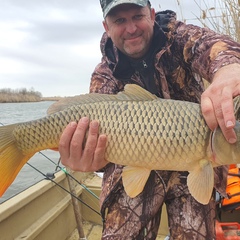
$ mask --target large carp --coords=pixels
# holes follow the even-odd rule
[[[190,192],[195,199],[203,204],[207,204],[211,196],[214,184],[214,174],[213,167],[236,163],[240,163],[240,125],[237,121],[235,129],[238,139],[237,143],[229,144],[225,139],[219,127],[212,133],[206,124],[200,110],[199,104],[184,101],[168,100],[158,98],[140,87],[135,85],[126,85],[124,91],[115,95],[99,94],[94,93],[63,100],[50,107],[48,116],[37,120],[0,127],[0,197],[12,182],[24,164],[38,151],[45,149],[56,149],[61,135],[67,124],[72,121],[77,121],[84,116],[100,121],[100,132],[108,135],[108,142],[105,156],[106,160],[118,164],[125,165],[122,175],[123,184],[126,192],[130,197],[134,197],[141,193],[149,176],[151,170],[164,170],[189,171],[187,182]]]

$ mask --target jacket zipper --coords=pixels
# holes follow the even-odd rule
[[[148,66],[145,60],[142,61],[144,68],[145,68],[149,67]]]

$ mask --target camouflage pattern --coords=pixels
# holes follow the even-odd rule
[[[215,218],[215,203],[212,198],[208,205],[202,205],[193,199],[189,193],[186,183],[187,172],[161,171],[152,171],[152,172],[143,192],[135,198],[129,198],[126,194],[123,188],[121,178],[116,179],[120,172],[120,166],[111,165],[108,170],[113,173],[108,180],[108,174],[105,174],[104,181],[108,187],[111,181],[117,182],[112,191],[105,200],[102,207],[102,215],[104,218],[104,225],[102,239],[113,240],[152,239],[156,239],[157,234],[160,221],[161,208],[164,201],[167,207],[169,225],[170,227],[171,239],[188,240],[192,239],[203,240],[209,240],[214,239],[214,227],[213,223]]]
[[[122,166],[110,164],[105,167],[101,198],[101,211],[104,222],[102,239],[106,240],[131,239],[155,239],[159,225],[162,205],[164,201],[167,206],[171,239],[187,239],[208,240],[215,239],[214,223],[215,215],[215,201],[213,200],[207,205],[203,205],[195,201],[188,192],[186,181],[187,172],[153,171],[143,192],[137,197],[132,199],[127,197],[123,189],[121,177]],[[204,90],[203,78],[211,82],[215,72],[223,66],[234,63],[240,63],[240,44],[236,43],[229,37],[220,35],[206,28],[201,28],[176,21],[175,13],[171,11],[158,12],[156,16],[155,36],[159,38],[157,43],[162,46],[156,54],[154,61],[154,79],[158,95],[164,98],[190,101],[199,103],[201,94]],[[136,71],[129,69],[130,64],[122,59],[118,51],[104,32],[101,42],[102,60],[93,73],[90,88],[90,92],[113,94],[123,90],[124,85],[128,83],[134,83],[146,88],[140,74]],[[226,185],[227,167],[215,168],[215,187],[221,194],[225,194]]]
[[[100,3],[102,8],[103,14],[104,19],[110,11],[117,6],[121,4],[136,4],[136,5],[144,7],[147,6],[148,2],[148,0],[100,0]]]

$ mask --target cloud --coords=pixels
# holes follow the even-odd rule
[[[98,0],[70,0],[66,1],[46,0],[37,1],[21,0],[8,0],[1,2],[0,13],[0,29],[1,33],[0,44],[0,88],[33,88],[37,91],[41,92],[44,96],[70,96],[88,92],[91,74],[96,66],[101,60],[101,56],[99,44],[103,32],[101,7]],[[180,1],[182,9],[180,9],[176,0],[161,1],[161,6],[158,0],[151,0],[153,6],[157,11],[161,10],[170,9],[177,11],[180,19],[182,14],[188,18],[193,18],[197,10],[196,4],[191,0]]]
[[[2,32],[0,42],[0,88],[20,88],[24,87],[29,88],[33,87],[36,91],[40,91],[45,96],[68,96],[88,92],[88,88],[92,71],[96,65],[100,60],[100,53],[99,44],[103,29],[101,22],[102,18],[100,6],[94,1],[90,4],[85,1],[77,1],[73,0],[65,1],[38,1],[8,0],[3,3],[4,6],[0,8],[0,28]]]

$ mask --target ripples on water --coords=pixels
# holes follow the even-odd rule
[[[15,123],[28,121],[35,120],[42,117],[46,116],[47,108],[54,102],[46,101],[41,102],[33,103],[0,103],[0,125],[6,125]],[[45,178],[42,175],[28,165],[26,163],[20,172],[15,180],[5,193],[0,199],[0,203],[15,195]],[[29,163],[41,171],[45,174],[55,172],[56,166],[39,153],[36,153],[29,161]],[[59,153],[51,150],[45,150],[41,152],[52,160],[57,163],[59,159]]]

